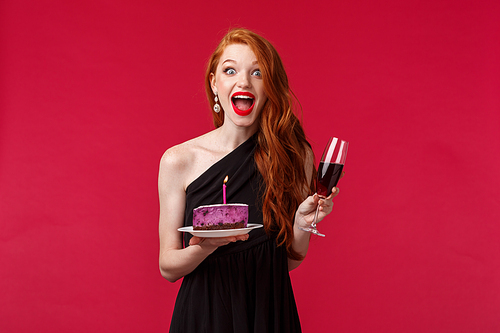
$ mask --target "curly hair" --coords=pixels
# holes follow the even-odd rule
[[[229,31],[223,38],[210,58],[207,67],[205,77],[205,85],[207,97],[212,108],[214,104],[214,96],[211,86],[211,73],[215,73],[219,60],[227,46],[233,44],[245,44],[249,46],[256,56],[263,79],[264,89],[268,98],[261,113],[255,156],[255,162],[259,171],[263,178],[265,185],[262,203],[263,223],[266,232],[277,233],[277,244],[286,246],[288,257],[297,261],[304,258],[292,248],[294,216],[297,208],[304,199],[304,193],[314,193],[314,182],[308,183],[308,178],[305,171],[305,161],[310,145],[307,140],[302,126],[293,109],[295,97],[290,89],[287,75],[280,57],[276,50],[271,43],[259,35],[246,29],[238,28]],[[217,113],[213,113],[213,121],[216,128],[222,126],[224,119],[224,109]]]

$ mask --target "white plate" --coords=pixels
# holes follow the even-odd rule
[[[264,226],[261,224],[254,224],[248,223],[246,228],[235,229],[213,230],[193,230],[193,226],[179,228],[178,231],[191,233],[194,236],[206,238],[220,237],[224,237],[240,235],[246,234],[250,232],[251,230],[259,228]]]

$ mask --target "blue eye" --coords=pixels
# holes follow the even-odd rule
[[[232,68],[226,68],[228,69],[224,69],[223,72],[225,72],[227,74],[231,75],[236,74],[236,71]]]
[[[253,75],[260,76],[262,76],[261,71],[259,70],[255,70],[253,73]]]

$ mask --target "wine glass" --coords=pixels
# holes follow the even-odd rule
[[[318,169],[316,182],[317,188],[317,194],[322,198],[326,198],[332,193],[332,189],[336,186],[340,178],[346,158],[348,146],[348,142],[335,137],[331,137],[328,142],[323,153]],[[299,229],[324,237],[325,235],[319,232],[316,227],[316,222],[319,209],[319,204],[318,206],[312,224],[307,228],[298,227]]]

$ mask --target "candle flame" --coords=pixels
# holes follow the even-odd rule
[[[224,184],[227,183],[228,179],[228,175],[227,174],[224,180]]]

